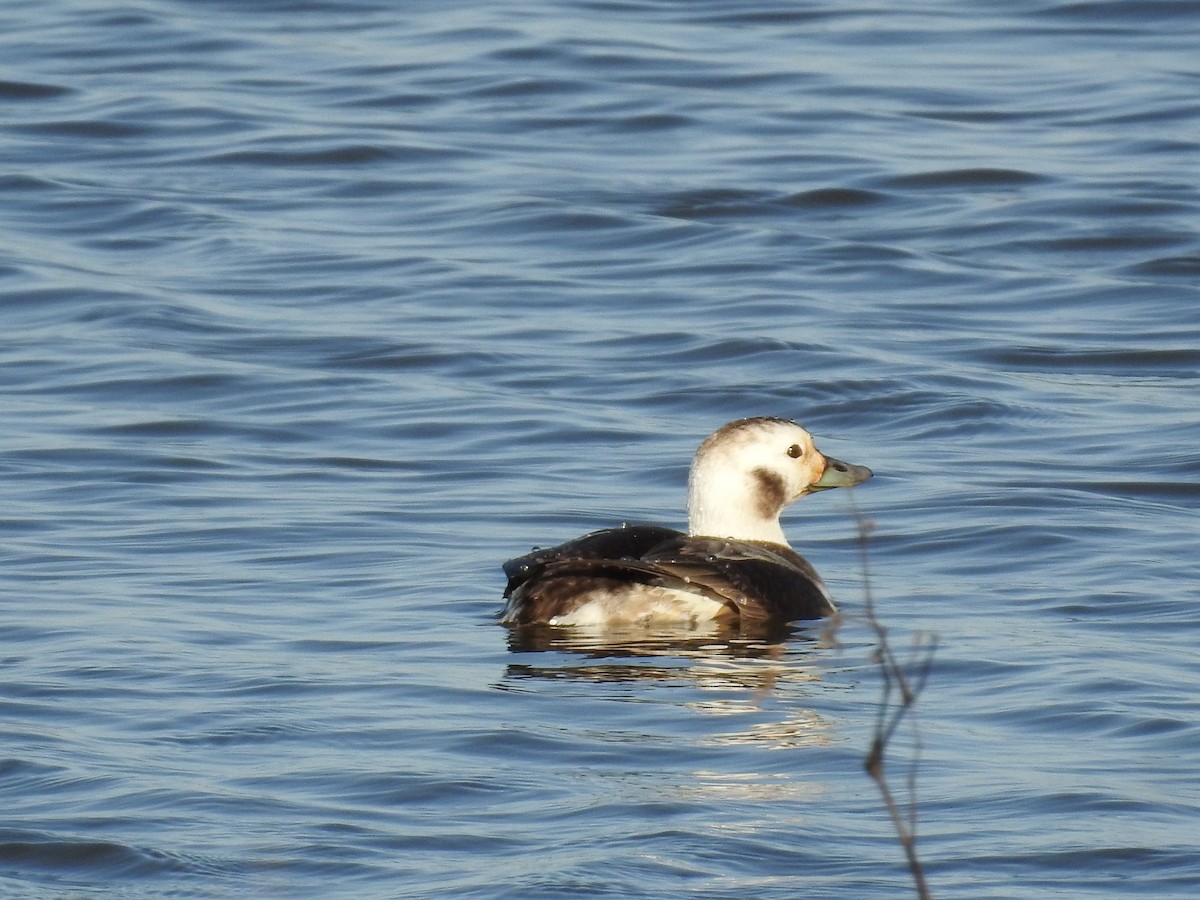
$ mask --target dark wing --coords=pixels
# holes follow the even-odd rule
[[[512,622],[538,622],[569,611],[592,590],[640,584],[682,588],[728,604],[747,622],[782,622],[821,618],[836,611],[819,576],[808,562],[786,546],[769,543],[689,536],[673,529],[656,526],[626,526],[600,531],[510,560],[503,565],[509,581],[504,595],[511,600],[505,619]]]
[[[786,621],[821,618],[836,611],[818,574],[806,560],[786,546],[768,543],[680,535],[655,546],[642,557],[645,562],[684,581],[692,587],[722,598],[735,605],[744,619]]]
[[[508,580],[505,596],[509,596],[524,583],[541,575],[552,564],[565,562],[638,560],[654,547],[664,542],[684,537],[680,531],[664,527],[649,525],[622,525],[621,527],[597,531],[554,547],[538,550],[506,562],[503,567]]]

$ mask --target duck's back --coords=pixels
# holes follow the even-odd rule
[[[663,542],[684,536],[682,532],[662,526],[625,524],[617,528],[603,529],[553,547],[535,550],[528,554],[507,561],[502,567],[508,580],[505,596],[511,596],[521,585],[538,576],[550,565],[566,560],[625,560],[638,559]]]
[[[690,536],[666,527],[641,525],[599,531],[555,547],[533,552],[505,563],[508,605],[503,620],[510,624],[591,624],[729,619],[782,622],[823,617],[836,611],[819,577],[808,562],[785,545]]]

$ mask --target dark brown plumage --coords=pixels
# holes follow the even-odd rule
[[[616,592],[634,585],[695,593],[721,604],[724,609],[712,618],[785,621],[821,618],[836,611],[818,574],[808,562],[789,547],[772,543],[689,536],[679,531],[658,526],[642,525],[597,531],[561,545],[514,559],[505,564],[509,609],[504,621],[514,624],[549,622],[554,618],[567,619],[600,592]]]

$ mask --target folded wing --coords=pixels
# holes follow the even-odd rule
[[[786,546],[762,542],[741,541],[707,537],[680,536],[666,541],[647,552],[643,559],[661,571],[686,580],[688,584],[719,596],[735,607],[742,619],[785,621],[820,618],[835,613],[835,608],[818,574],[805,559]]]
[[[673,529],[656,526],[624,526],[591,533],[572,541],[511,560],[503,566],[509,582],[504,596],[511,598],[505,621],[516,623],[545,622],[568,613],[602,592],[611,605],[623,590],[644,596],[646,587],[706,598],[719,617],[734,616],[745,621],[782,622],[823,617],[836,610],[813,566],[788,547],[769,543],[689,536]]]

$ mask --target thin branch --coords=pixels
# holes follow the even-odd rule
[[[851,497],[850,503],[858,526],[860,554],[864,581],[864,601],[865,619],[876,635],[878,644],[874,655],[882,677],[882,694],[876,717],[876,726],[870,748],[864,760],[864,767],[878,788],[903,851],[919,900],[932,900],[917,849],[917,819],[916,780],[921,748],[921,738],[914,706],[928,679],[937,645],[936,636],[918,636],[914,642],[911,657],[906,665],[898,660],[888,639],[888,631],[876,615],[870,575],[868,546],[875,525],[862,515]],[[907,720],[912,733],[913,755],[906,778],[908,798],[902,810],[887,780],[885,761],[888,746],[899,726]]]

